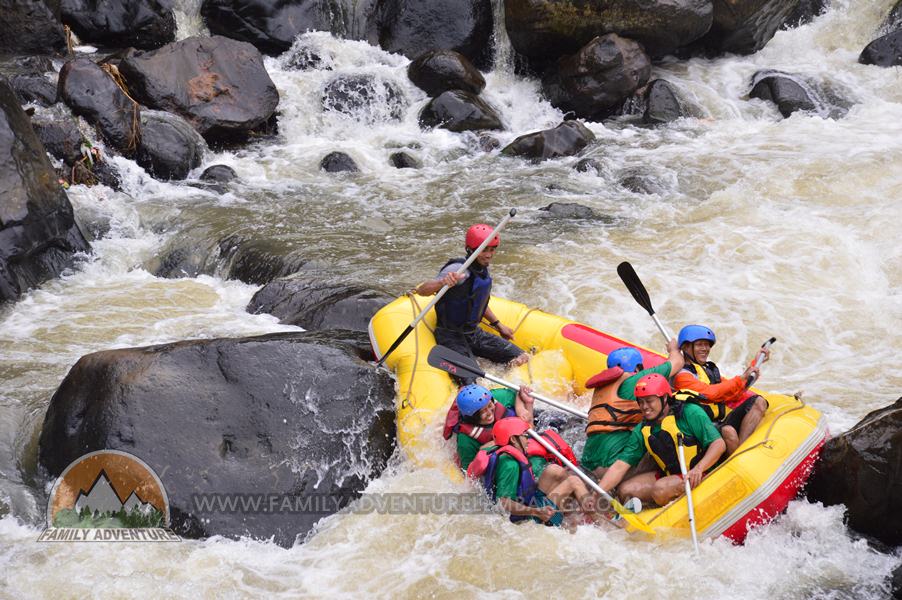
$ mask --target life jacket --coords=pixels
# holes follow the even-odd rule
[[[720,422],[730,413],[732,409],[722,402],[710,402],[707,396],[693,390],[685,389],[680,389],[674,393],[672,397],[679,402],[686,402],[694,404],[703,409],[712,422]]]
[[[575,465],[579,464],[575,455],[570,445],[554,430],[549,429],[538,434],[543,438],[569,461]],[[564,467],[563,462],[534,439],[530,438],[527,447],[527,455],[541,457],[550,462],[558,465]]]
[[[671,412],[660,423],[661,429],[652,435],[652,423],[644,422],[641,429],[646,449],[660,468],[668,475],[681,474],[677,451],[677,434],[683,434],[684,453],[688,471],[700,461],[703,455],[700,451],[698,440],[694,437],[681,432],[677,426],[676,420],[682,413],[684,405],[678,402],[671,405]]]
[[[493,424],[502,418],[516,415],[515,411],[496,401],[494,415],[494,420],[492,424],[488,425],[482,425],[466,423],[461,421],[459,409],[455,401],[453,401],[447,413],[443,431],[443,435],[444,439],[449,439],[456,433],[461,433],[475,439],[481,446],[493,440],[492,431]]]
[[[642,420],[641,412],[636,401],[622,398],[616,393],[622,383],[633,374],[624,372],[620,367],[613,367],[593,377],[586,383],[587,387],[598,387],[593,395],[593,404],[589,412],[586,430],[587,435],[617,431],[630,430]]]
[[[517,501],[528,506],[532,504],[537,487],[536,482],[527,458],[521,451],[511,445],[501,447],[496,446],[480,450],[469,466],[467,472],[468,477],[479,480],[493,501],[497,500],[494,480],[498,459],[505,454],[515,459],[519,465],[520,475],[517,491]],[[530,518],[525,516],[517,516],[511,515],[509,519],[513,522],[518,522]]]
[[[690,359],[687,359],[681,371],[686,371],[692,374],[703,383],[708,384],[717,384],[721,383],[722,379],[719,369],[716,364],[710,361],[703,364],[699,364]]]
[[[442,328],[465,333],[471,333],[478,327],[488,305],[492,287],[492,280],[488,268],[477,270],[471,266],[467,271],[469,276],[463,283],[451,287],[435,306],[438,326]],[[464,264],[465,258],[450,259],[442,268],[456,264]]]

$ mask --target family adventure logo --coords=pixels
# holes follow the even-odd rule
[[[50,494],[47,512],[47,527],[37,540],[44,542],[79,541],[126,542],[180,541],[179,537],[169,530],[169,504],[167,495],[158,476],[145,462],[130,454],[115,450],[101,450],[84,455],[70,464],[57,479]]]

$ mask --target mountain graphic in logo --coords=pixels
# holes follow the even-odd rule
[[[88,512],[100,514],[107,513],[114,514],[123,511],[127,514],[138,512],[142,514],[148,514],[155,509],[153,505],[143,501],[133,490],[125,502],[121,501],[119,495],[113,487],[105,471],[101,470],[87,495],[80,491],[75,502],[75,512],[79,513]]]

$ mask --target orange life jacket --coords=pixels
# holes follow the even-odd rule
[[[642,419],[642,414],[635,400],[629,400],[619,397],[617,391],[622,383],[634,373],[625,373],[618,366],[605,371],[591,379],[587,383],[587,387],[593,387],[591,383],[598,386],[593,395],[593,404],[589,412],[589,418],[586,430],[587,435],[617,431],[632,430]]]

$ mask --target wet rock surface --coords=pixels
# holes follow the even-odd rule
[[[505,155],[542,160],[557,158],[577,154],[587,146],[590,142],[595,140],[594,134],[584,125],[578,121],[567,121],[554,128],[527,134],[518,137],[500,152]]]
[[[420,56],[411,62],[408,68],[408,77],[415,85],[426,92],[429,96],[434,97],[441,95],[445,91],[456,89],[466,91],[478,95],[485,87],[485,80],[482,75],[465,56],[453,51],[445,50],[434,50]]]
[[[161,111],[146,111],[141,114],[141,137],[136,154],[136,162],[155,178],[163,180],[178,180],[185,179],[188,173],[201,164],[206,148],[203,138],[192,128],[190,124],[179,116]]]
[[[329,173],[348,172],[359,172],[359,168],[353,158],[343,152],[336,151],[328,154],[320,161],[320,169]]]
[[[333,332],[272,334],[258,337],[188,341],[156,346],[105,351],[83,356],[70,371],[50,401],[39,442],[39,463],[49,477],[57,477],[70,462],[89,452],[108,448],[128,452],[145,461],[160,477],[170,500],[172,530],[185,537],[248,536],[289,546],[304,535],[321,519],[358,496],[369,480],[379,475],[395,448],[394,385],[390,376],[363,361],[361,349],[367,340],[364,334]],[[194,502],[196,494],[225,494],[269,494],[309,499],[320,511],[201,511]]]
[[[504,129],[497,111],[486,102],[470,92],[459,90],[450,90],[433,99],[424,107],[419,116],[419,123],[422,128],[429,128],[438,127],[456,132]]]
[[[158,48],[175,40],[176,28],[175,18],[170,0],[104,0],[100,3],[96,0],[62,0],[61,7],[62,19],[83,41],[111,47],[133,47],[143,49]]]
[[[852,103],[824,85],[795,74],[771,70],[756,72],[752,79],[752,88],[748,96],[773,102],[785,118],[797,111],[810,112],[826,118],[839,118],[846,115]]]

